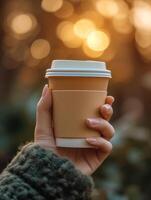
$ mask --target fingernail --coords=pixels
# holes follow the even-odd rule
[[[94,119],[88,118],[86,120],[89,126],[90,125],[95,125],[96,123],[96,121]]]
[[[46,84],[43,89],[42,93],[42,97],[44,97],[46,94],[48,89],[48,85]]]
[[[87,138],[86,140],[91,143],[93,144],[97,144],[97,139],[93,138]]]

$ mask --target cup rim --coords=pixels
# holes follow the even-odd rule
[[[46,78],[54,76],[63,76],[88,77],[106,77],[111,78],[111,71],[106,68],[106,63],[104,62],[99,61],[81,60],[53,60],[52,63],[52,67],[47,69],[46,70],[46,74],[45,76]]]

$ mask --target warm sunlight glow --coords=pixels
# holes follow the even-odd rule
[[[135,4],[135,5],[132,11],[132,20],[135,27],[142,30],[146,31],[150,31],[151,33],[151,5],[148,3],[147,2],[137,1]]]
[[[63,0],[42,0],[41,5],[41,6],[43,9],[44,10],[48,12],[55,12],[61,8],[63,4]]]
[[[119,8],[118,5],[117,1],[118,2],[117,0],[96,0],[95,6],[96,6],[97,11],[105,17],[111,18],[111,17],[115,16],[118,12]]]
[[[122,34],[129,34],[133,31],[133,27],[129,19],[128,15],[125,14],[125,15],[121,13],[121,14],[116,15],[113,19],[112,21],[113,25],[113,26],[117,32],[118,32]]]
[[[48,56],[50,52],[50,45],[48,41],[44,39],[38,39],[36,40],[32,43],[30,51],[31,51],[31,56],[32,54],[33,58],[38,59],[42,59]]]
[[[101,56],[104,52],[102,51],[94,51],[88,47],[86,43],[84,43],[82,48],[85,55],[86,55],[91,58],[97,58]]]
[[[76,48],[80,46],[82,41],[81,40],[80,38],[75,35],[73,28],[74,28],[74,24],[72,22],[68,21],[64,21],[60,23],[57,28],[57,36],[63,41],[66,46],[72,48]]]
[[[149,48],[147,47],[151,46],[151,37],[150,33],[142,31],[143,32],[136,31],[135,36],[135,38],[137,45],[141,47],[142,48]]]
[[[79,20],[75,23],[74,27],[74,31],[77,36],[81,38],[86,38],[91,31],[95,30],[95,24],[90,20],[85,18],[80,20]]]
[[[74,7],[73,7],[72,3],[68,2],[69,1],[64,1],[62,6],[59,10],[54,13],[56,17],[57,16],[59,18],[65,19],[71,16],[72,15],[74,11]]]
[[[106,49],[107,49],[108,45],[109,47],[110,41],[109,37],[106,33],[102,31],[95,31],[91,32],[88,36],[86,42],[87,40],[87,44],[89,48],[95,51],[102,51]]]
[[[12,30],[17,34],[24,34],[28,32],[32,29],[33,24],[32,19],[30,16],[30,15],[25,14],[21,14],[16,16],[12,19],[11,26]]]
[[[82,13],[81,18],[81,19],[85,18],[83,19],[88,19],[92,21],[94,24],[95,22],[96,28],[98,26],[99,27],[103,27],[104,25],[105,20],[103,16],[102,16],[97,12],[94,10],[86,10],[86,11]]]

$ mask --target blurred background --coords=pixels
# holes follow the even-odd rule
[[[114,96],[116,100],[114,104],[114,115],[112,119],[112,123],[115,127],[116,131],[116,135],[112,142],[114,146],[113,153],[102,166],[94,175],[96,187],[93,196],[93,200],[140,200],[149,200],[151,197],[151,105],[151,0],[35,0],[1,0],[0,3],[0,171],[4,168],[16,153],[18,146],[32,140],[34,130],[36,105],[41,93],[43,85],[48,81],[44,79],[45,71],[50,65],[53,59],[70,59],[93,60],[103,61],[107,62],[108,68],[112,70],[113,77],[110,82],[109,93]]]

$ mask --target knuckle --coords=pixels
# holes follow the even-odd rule
[[[97,118],[96,120],[98,126],[99,124],[101,126],[103,122],[104,121],[106,121],[104,119],[100,117],[101,118]]]
[[[99,117],[98,119],[97,117],[98,124],[102,125],[105,121],[106,123],[106,120],[101,117]]]
[[[104,131],[107,135],[108,133],[108,136],[110,139],[114,136],[115,132],[115,130],[111,124],[107,121],[106,120],[104,127]]]
[[[108,122],[107,121],[100,117],[101,118],[97,118],[96,120],[96,124],[95,127],[98,131],[102,132],[103,131],[104,132],[108,125],[107,126]]]
[[[110,107],[110,115],[113,115],[113,109],[114,108]]]
[[[100,123],[100,128],[103,129],[109,128],[108,127],[109,124],[108,121],[102,118],[101,117],[99,123],[100,121],[99,125]]]
[[[106,145],[106,153],[110,154],[112,152],[113,146],[111,143],[112,142],[108,142],[107,140]]]
[[[113,126],[111,124],[112,132],[112,136],[116,135],[115,134],[115,130]]]
[[[112,117],[113,113],[113,109],[111,105],[107,104],[106,104],[102,106],[103,110],[102,108],[101,114],[105,117],[104,118],[108,120]]]
[[[102,134],[103,134],[105,138],[111,139],[115,134],[115,130],[111,124],[106,120],[101,118],[97,119],[97,125],[96,123],[95,127],[97,130],[98,131]]]
[[[38,111],[40,107],[40,99],[39,102],[38,102],[36,107]]]
[[[103,130],[106,123],[106,122],[107,121],[102,118],[97,118],[96,121],[96,126],[94,126],[98,129],[96,130],[102,131]]]
[[[114,127],[110,124],[109,125],[109,131],[110,139],[115,135],[115,131]]]
[[[42,104],[42,100],[41,98],[37,104],[37,107],[36,108],[38,112],[42,110],[43,105]]]

